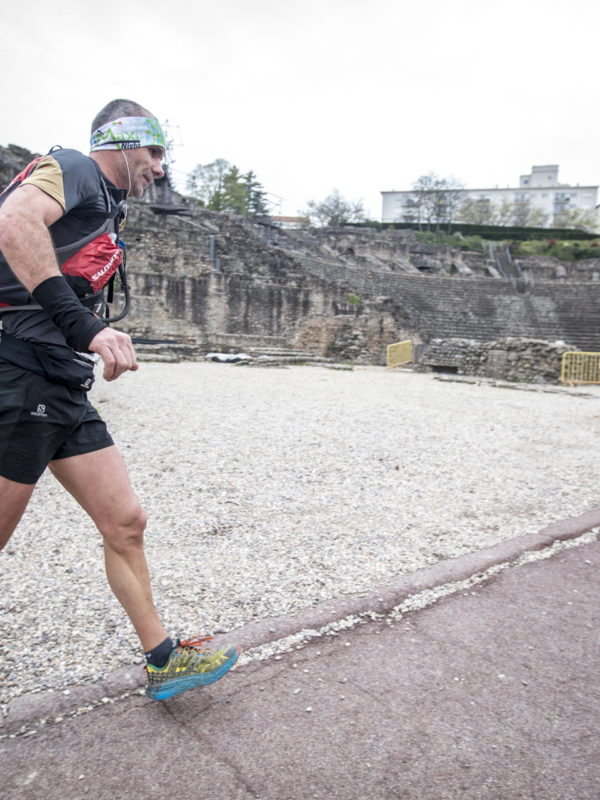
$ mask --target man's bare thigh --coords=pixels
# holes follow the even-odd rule
[[[19,483],[0,476],[0,509],[2,509],[0,516],[0,550],[4,547],[18,524],[24,512],[35,487],[35,484],[29,484]]]
[[[101,530],[105,524],[123,524],[128,517],[139,513],[139,502],[133,488],[124,461],[115,445],[91,452],[51,461],[49,467],[54,475],[92,518]]]

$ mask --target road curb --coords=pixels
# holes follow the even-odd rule
[[[308,629],[318,629],[346,617],[370,612],[385,615],[412,595],[457,581],[461,581],[498,565],[514,561],[526,552],[543,550],[558,541],[574,539],[600,525],[600,506],[576,517],[571,517],[552,524],[535,533],[518,536],[494,546],[452,559],[446,560],[412,573],[395,578],[366,593],[347,595],[306,608],[282,617],[273,617],[250,622],[227,635],[219,634],[215,636],[215,643],[231,638],[245,651],[283,639]],[[114,671],[100,681],[70,687],[64,690],[50,690],[25,694],[9,701],[7,714],[0,729],[2,736],[34,731],[37,726],[60,722],[65,718],[107,704],[141,691],[145,683],[145,674],[140,666],[127,666]]]

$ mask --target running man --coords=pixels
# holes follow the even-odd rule
[[[88,400],[87,393],[93,382],[94,359],[102,359],[104,380],[111,381],[138,366],[130,336],[109,327],[105,321],[105,292],[123,260],[118,234],[125,221],[127,195],[141,197],[146,187],[163,174],[161,163],[165,152],[165,138],[157,118],[135,102],[119,99],[106,105],[92,122],[90,157],[69,149],[55,149],[22,171],[0,197],[0,509],[0,550],[5,546],[24,513],[35,486],[46,466],[89,515],[102,535],[108,583],[133,624],[147,659],[148,696],[159,701],[219,679],[235,664],[240,649],[232,644],[212,652],[204,645],[208,639],[171,640],[155,611],[143,543],[146,516],[133,490],[123,461],[104,423]]]

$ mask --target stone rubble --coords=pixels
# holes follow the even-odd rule
[[[482,341],[462,338],[434,339],[423,347],[422,355],[414,368],[418,371],[452,371],[459,375],[480,376],[511,381],[519,381],[543,384],[560,382],[563,354],[576,349],[562,341],[548,342],[533,339],[510,337],[505,337],[496,341]]]

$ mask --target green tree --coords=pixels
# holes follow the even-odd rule
[[[348,200],[341,196],[338,190],[334,190],[330,195],[320,202],[313,200],[309,201],[306,209],[299,212],[302,216],[308,217],[312,223],[319,227],[339,227],[354,222],[362,222],[365,218],[365,213],[363,208],[362,201],[354,202]]]
[[[264,216],[268,214],[269,210],[265,192],[261,184],[258,182],[254,173],[251,171],[243,176],[246,189],[248,214],[251,216]]]
[[[222,194],[219,200],[219,208],[212,209],[247,216],[248,210],[247,191],[238,167],[232,166],[224,176]]]
[[[252,171],[242,175],[238,167],[223,159],[218,159],[208,165],[199,165],[190,173],[187,183],[187,191],[203,206],[213,211],[256,216],[268,213],[265,191]]]

